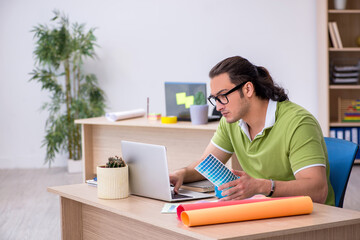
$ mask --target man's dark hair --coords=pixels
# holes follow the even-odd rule
[[[239,56],[236,56],[225,59],[214,66],[209,73],[209,77],[212,78],[219,75],[223,73],[228,73],[230,79],[233,84],[237,85],[247,81],[250,81],[254,85],[256,97],[257,96],[262,99],[271,99],[274,101],[284,101],[289,99],[284,89],[280,87],[274,82],[267,69],[260,66],[256,66],[251,63],[246,59]],[[240,91],[241,96],[243,96],[241,89]]]

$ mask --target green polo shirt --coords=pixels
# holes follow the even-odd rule
[[[335,196],[329,178],[329,166],[326,147],[320,126],[315,118],[305,109],[289,101],[275,102],[270,99],[265,123],[265,127],[251,142],[247,128],[247,124],[243,121],[228,124],[225,118],[221,119],[218,127],[212,139],[212,143],[217,147],[222,150],[229,153],[235,153],[244,171],[254,178],[271,179],[283,181],[295,180],[295,174],[300,171],[309,167],[318,166],[322,166],[326,167],[326,171],[329,189],[326,204],[331,205],[335,205]]]

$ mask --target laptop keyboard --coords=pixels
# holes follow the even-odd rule
[[[175,193],[175,195],[173,191],[171,194],[172,199],[188,198],[194,198],[191,196],[189,196],[181,194]]]

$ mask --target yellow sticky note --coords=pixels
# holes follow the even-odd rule
[[[179,92],[181,93],[176,93],[176,99],[177,105],[185,104],[186,100],[186,93],[184,92]]]
[[[186,97],[185,104],[185,108],[187,108],[185,109],[190,108],[190,106],[194,104],[194,96],[190,96]]]

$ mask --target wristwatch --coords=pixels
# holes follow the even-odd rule
[[[271,197],[273,195],[275,188],[275,181],[271,179],[270,178],[271,184],[271,188],[270,192],[267,196],[267,197]]]

